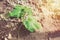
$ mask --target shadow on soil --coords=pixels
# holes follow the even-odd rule
[[[18,26],[18,36],[22,37],[26,37],[26,36],[30,35],[31,32],[30,32],[26,29],[22,23],[19,23]]]
[[[48,33],[48,36],[52,38],[59,37],[60,37],[60,31],[57,31],[53,33]]]

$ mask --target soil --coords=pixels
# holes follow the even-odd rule
[[[24,25],[20,22],[17,23],[17,22],[14,22],[17,21],[17,19],[16,20],[15,19],[10,19],[10,20],[13,20],[13,21],[6,21],[3,16],[2,16],[1,15],[3,15],[7,13],[13,9],[13,5],[10,4],[11,2],[9,2],[7,0],[0,0],[0,40],[53,40],[53,38],[55,38],[55,37],[60,37],[60,31],[56,31],[53,33],[52,32],[44,32],[44,33],[34,32],[34,33],[29,32],[24,26]],[[44,23],[44,25],[43,26],[45,26],[48,23],[49,24],[49,22],[52,22],[50,21],[51,19],[49,19],[49,21],[46,20],[47,18],[44,20],[43,21],[39,19],[40,21],[42,21],[41,23]],[[22,4],[22,5],[25,5],[23,3],[20,2],[20,3],[17,2],[17,0],[9,0],[17,4],[20,4],[20,5]],[[53,27],[53,29],[50,26],[53,26],[52,24],[51,25],[49,25],[49,27],[51,28],[51,30],[55,31],[53,29],[56,29]],[[48,27],[48,25],[45,27],[44,31],[47,31],[48,29],[46,30],[46,27]],[[55,22],[55,20],[53,20],[53,23]],[[59,40],[59,38],[55,40]],[[39,9],[38,10],[40,10],[41,13],[41,10]],[[59,29],[58,27],[57,29]],[[37,4],[36,5],[38,6]],[[22,1],[22,0],[21,0]],[[34,4],[35,5],[35,4]],[[15,20],[15,21],[14,21]],[[59,24],[58,24],[59,25]],[[55,26],[55,25],[54,26]],[[57,26],[57,25],[56,25]]]

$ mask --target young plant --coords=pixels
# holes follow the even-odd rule
[[[13,17],[20,18],[21,19],[23,24],[25,25],[26,29],[30,31],[31,32],[33,32],[42,28],[41,24],[38,22],[37,21],[33,16],[32,13],[33,15],[32,9],[28,7],[21,5],[16,5],[13,10],[13,12],[12,10],[9,14],[9,17]]]

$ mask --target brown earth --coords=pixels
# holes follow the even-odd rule
[[[60,26],[59,22],[60,23],[59,19],[58,21],[51,18],[46,17],[48,18],[42,18],[45,20],[40,19],[42,20],[39,19],[43,25],[42,25],[45,32],[43,33],[41,33],[37,32],[39,33],[36,32],[32,33],[30,32],[26,29],[25,29],[23,24],[22,23],[18,23],[13,20],[15,19],[11,19],[14,21],[7,21],[2,18],[1,17],[1,16],[0,17],[0,40],[7,40],[5,39],[10,40],[60,40],[60,31],[58,30],[59,28],[60,30],[60,27],[58,27],[56,26]],[[13,7],[10,3],[9,5],[9,1],[8,3],[7,0],[0,0],[0,14],[1,15],[7,14],[5,13],[7,13],[13,9]],[[35,5],[37,5],[37,8],[39,8],[37,4],[32,3]],[[15,1],[13,0],[13,2],[17,3],[18,4],[16,0]],[[41,13],[41,10],[42,9],[37,9],[40,10]],[[58,24],[56,24],[57,21]],[[11,37],[11,38],[8,37],[12,36]],[[34,2],[34,1],[33,0],[33,2]],[[42,15],[42,17],[43,17],[43,16]],[[52,20],[54,21],[51,21]],[[47,27],[44,27],[45,26]],[[51,26],[53,27],[50,27]],[[55,30],[54,31],[54,29],[55,29]],[[49,32],[48,33],[48,31],[49,31]],[[52,32],[51,33],[51,31],[52,31]],[[9,35],[10,34],[12,35]],[[56,28],[57,28],[57,29],[56,29]]]

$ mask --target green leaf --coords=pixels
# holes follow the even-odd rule
[[[23,23],[27,29],[31,32],[34,32],[35,31],[34,26],[31,22],[28,21],[24,21]],[[32,26],[33,26],[33,27],[32,28]]]
[[[18,5],[13,9],[14,10],[10,12],[9,15],[11,17],[15,17],[19,18],[20,16],[21,11],[22,7]]]
[[[16,5],[13,10],[13,12],[12,10],[9,14],[10,17],[15,17],[19,18],[20,16],[20,18],[26,14],[27,12],[27,15],[32,15],[32,11],[31,8],[21,5]]]
[[[38,23],[36,19],[34,19],[34,17],[30,15],[28,15],[26,19],[21,19],[24,21],[22,21],[25,26],[30,32],[35,32],[33,31],[40,30],[42,28],[41,24],[39,22]]]
[[[28,7],[26,7],[24,8],[26,12],[28,15],[32,15],[33,13],[32,14],[32,9]]]

